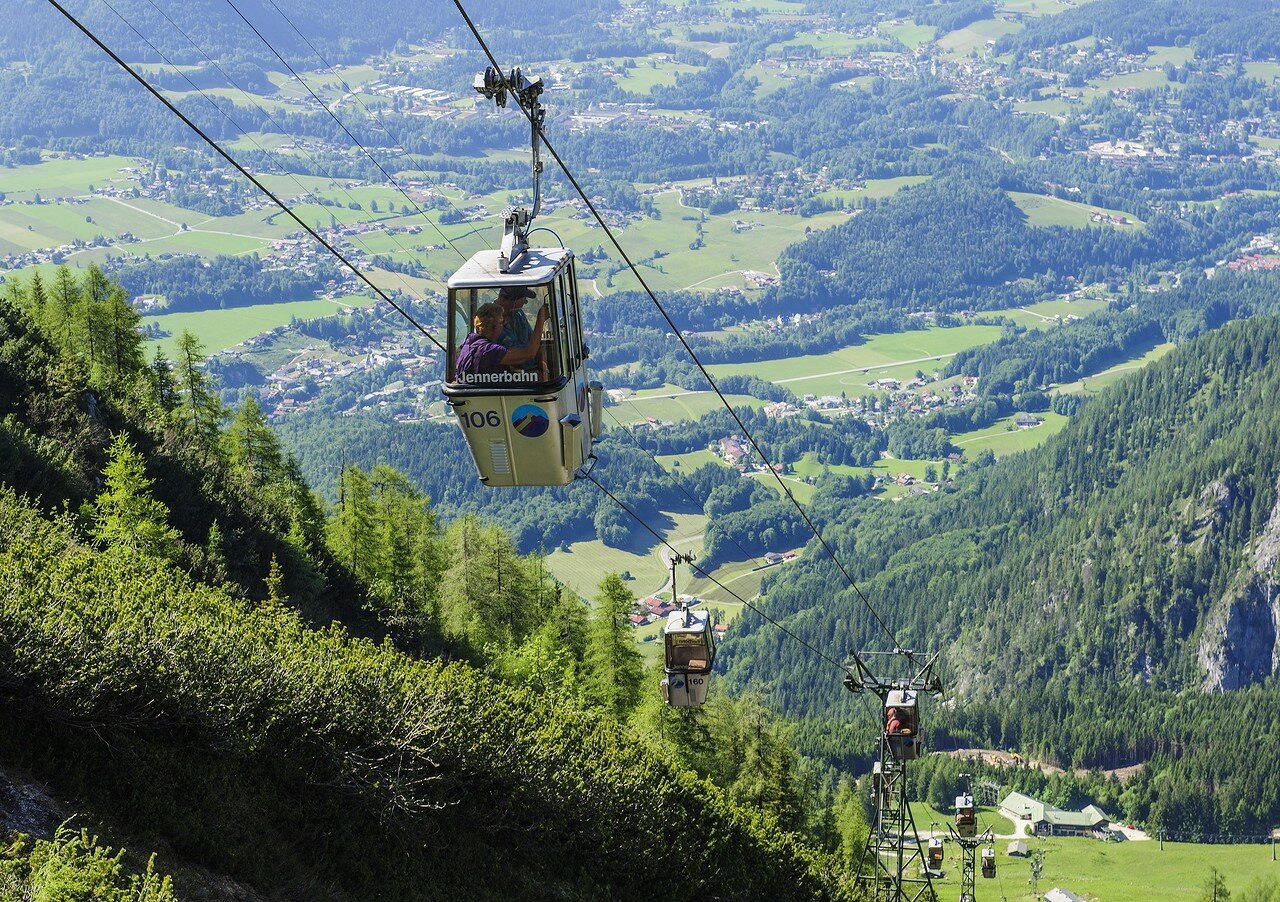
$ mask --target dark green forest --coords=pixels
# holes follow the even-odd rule
[[[1280,319],[1254,318],[1210,333],[1091,400],[1044,448],[973,470],[953,490],[907,505],[848,503],[826,534],[906,646],[947,650],[950,685],[965,704],[936,713],[938,745],[1019,747],[1065,766],[1105,768],[1148,762],[1121,801],[1128,816],[1172,830],[1200,835],[1261,830],[1275,820],[1280,800],[1273,718],[1261,715],[1279,700],[1269,651],[1260,657],[1227,626],[1250,610],[1252,581],[1267,578],[1255,558],[1277,527],[1277,389],[1280,385]],[[726,649],[728,679],[739,686],[769,681],[780,710],[807,717],[813,747],[828,745],[823,735],[854,710],[833,681],[821,678],[811,660],[778,643],[771,628],[747,614],[745,634]],[[880,642],[851,591],[828,592],[840,579],[821,554],[773,580],[765,608],[811,641],[846,652]],[[1243,715],[1256,728],[1242,732],[1234,726]],[[1211,676],[1225,666],[1225,685]]]

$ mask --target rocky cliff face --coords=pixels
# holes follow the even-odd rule
[[[1205,672],[1203,687],[1206,691],[1228,691],[1248,686],[1280,672],[1280,574],[1276,571],[1280,558],[1280,495],[1266,525],[1256,540],[1253,552],[1235,585],[1211,608],[1197,653]]]

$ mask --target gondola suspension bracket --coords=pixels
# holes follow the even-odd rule
[[[528,233],[533,220],[540,211],[540,180],[543,168],[540,152],[542,127],[546,111],[539,99],[545,88],[541,77],[530,80],[525,77],[519,67],[515,67],[505,76],[491,65],[475,77],[473,88],[483,97],[493,100],[499,108],[505,108],[509,96],[513,96],[517,102],[528,114],[531,132],[533,191],[532,209],[511,206],[504,209],[504,235],[498,260],[500,272],[508,273],[528,250]]]

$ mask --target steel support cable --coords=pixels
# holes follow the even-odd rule
[[[889,639],[895,649],[900,647],[896,637],[864,594],[783,480],[723,393],[713,377],[691,347],[679,328],[622,246],[592,201],[553,145],[548,140],[543,129],[519,100],[519,96],[512,86],[508,85],[509,92],[538,133],[541,140],[593,217],[605,233],[687,353],[751,444],[752,448],[773,474],[783,492],[853,589],[875,622]],[[491,65],[505,84],[506,75],[474,22],[460,0],[452,0]]]
[[[224,0],[243,22],[244,22],[327,114],[380,172],[390,185],[410,203],[417,214],[430,223],[436,232],[460,258],[467,260],[466,255],[454,245],[435,222],[430,219],[417,203],[398,183],[395,179],[352,132],[342,120],[338,117],[265,36],[245,15],[233,0]]]
[[[847,673],[846,667],[801,637],[777,620],[728,587],[695,563],[690,562],[689,566],[700,575],[736,599],[763,619],[806,648],[836,668],[843,674]],[[584,477],[595,484],[597,488],[620,508],[629,515],[674,555],[681,554],[663,536],[652,527],[631,508],[613,494],[593,475],[589,473]]]
[[[77,18],[57,0],[47,0],[50,4],[170,111],[226,161],[252,183],[315,240],[340,261],[380,297],[416,328],[441,351],[447,353],[443,344],[385,292],[375,284],[337,249],[303,221],[290,207],[241,164],[215,140],[197,125]]]
[[[173,69],[198,93],[238,131],[285,173],[304,194],[308,193],[307,189],[279,158],[259,142],[228,113],[219,106],[204,90],[200,88],[161,51],[125,16],[114,7],[109,0],[101,1],[167,64]],[[147,0],[150,6],[194,48],[214,66],[231,87],[238,91],[284,136],[290,133],[254,97],[229,75],[211,54],[196,41],[153,0]],[[357,200],[346,187],[340,184],[336,177],[328,175],[330,183],[353,203]],[[413,289],[402,273],[395,274],[408,292],[412,294]],[[409,253],[394,235],[389,236],[402,252]],[[421,266],[419,261],[410,254],[410,259]],[[371,253],[367,247],[362,248],[367,253]]]
[[[280,16],[307,46],[326,69],[333,70],[341,86],[362,109],[370,121],[374,124],[397,146],[408,156],[403,147],[404,142],[400,137],[392,133],[385,123],[371,111],[353,88],[337,73],[336,69],[317,48],[314,44],[274,0],[266,0],[272,9]],[[431,222],[436,232],[458,253],[463,254],[434,222],[420,208],[418,212]],[[453,210],[461,216],[461,210],[445,195],[440,195]],[[478,233],[474,229],[459,237],[459,240]],[[393,182],[399,190],[399,185]]]

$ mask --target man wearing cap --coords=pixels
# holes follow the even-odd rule
[[[501,333],[498,338],[498,343],[512,350],[519,350],[528,347],[534,335],[534,331],[522,309],[529,300],[536,297],[536,293],[528,286],[504,286],[499,290],[497,302],[507,316]],[[531,359],[520,368],[541,373],[544,382],[549,377],[545,370],[545,363],[537,359]]]
[[[497,301],[502,307],[506,315],[506,321],[498,341],[508,348],[524,348],[532,338],[532,329],[522,309],[527,301],[536,297],[534,290],[524,286],[504,286],[499,291]]]

